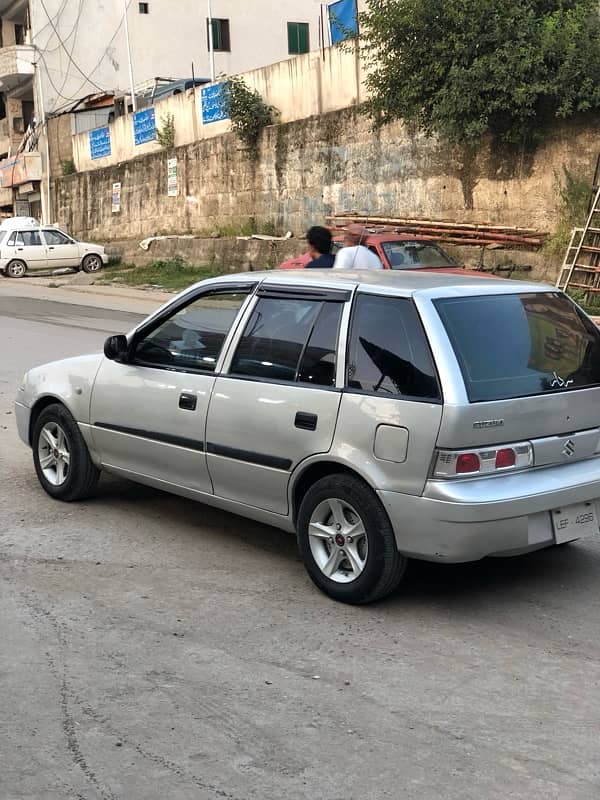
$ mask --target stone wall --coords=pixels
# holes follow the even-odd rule
[[[466,160],[431,138],[410,134],[402,124],[393,124],[373,133],[368,120],[355,110],[349,109],[295,122],[273,126],[265,130],[258,161],[251,160],[233,134],[196,142],[169,153],[159,152],[99,170],[58,179],[53,182],[53,206],[56,220],[77,236],[104,241],[151,236],[158,233],[185,233],[246,224],[250,218],[274,224],[282,233],[289,229],[297,235],[329,214],[353,211],[377,215],[404,215],[533,227],[547,231],[556,228],[557,177],[565,166],[575,174],[591,180],[598,150],[595,124],[576,121],[559,125],[534,153],[504,153],[485,145],[473,160]],[[174,156],[178,159],[178,196],[167,196],[167,158]],[[114,214],[111,205],[112,184],[121,182],[121,209]]]

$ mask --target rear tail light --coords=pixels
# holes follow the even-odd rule
[[[437,451],[433,475],[437,478],[450,478],[458,476],[469,476],[499,474],[533,466],[533,451],[530,443],[519,443],[497,447],[493,447],[455,451],[451,450],[441,450]]]

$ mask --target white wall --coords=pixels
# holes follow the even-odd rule
[[[48,112],[54,111],[76,99],[99,90],[128,90],[129,80],[123,17],[123,0],[97,0],[83,3],[59,0],[30,0],[32,37],[39,50],[43,80],[44,104]],[[193,61],[196,76],[209,77],[209,65],[206,24],[208,0],[149,0],[149,15],[139,14],[138,0],[127,0],[129,8],[128,16],[133,55],[134,79],[136,84],[158,77],[191,78]],[[230,20],[231,53],[215,53],[216,73],[236,74],[288,58],[287,22],[307,22],[310,26],[310,48],[317,51],[321,0],[212,0],[212,16]]]
[[[264,100],[278,109],[280,122],[285,123],[357,105],[366,99],[364,87],[365,65],[356,49],[334,46],[322,52],[313,52],[242,74],[248,86],[256,89]],[[202,115],[201,88],[167,98],[155,104],[156,125],[160,128],[165,115],[172,114],[175,120],[175,147],[192,143],[196,140],[218,136],[230,130],[229,120],[203,124]],[[132,116],[124,116],[109,125],[111,140],[111,156],[95,159],[91,158],[89,133],[79,133],[73,137],[74,162],[78,171],[90,171],[118,163],[162,149],[157,140],[136,146],[134,142]]]

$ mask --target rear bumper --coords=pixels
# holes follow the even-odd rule
[[[101,258],[104,265],[108,265],[109,261],[109,257],[106,253],[102,253],[104,254],[101,254]]]
[[[598,518],[600,514],[600,458],[594,458],[584,461],[509,475],[464,481],[432,481],[427,484],[423,496],[417,497],[386,491],[378,492],[392,522],[399,551],[406,555],[421,559],[460,562],[476,560],[492,555],[513,555],[552,545],[555,541],[550,511],[580,502],[594,502]]]

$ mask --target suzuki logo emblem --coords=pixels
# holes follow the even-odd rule
[[[562,452],[563,456],[569,458],[574,455],[575,451],[575,443],[569,438],[565,443]]]

